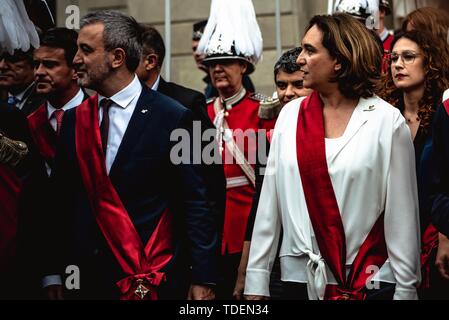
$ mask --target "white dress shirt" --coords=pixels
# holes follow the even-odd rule
[[[384,31],[379,35],[379,39],[380,38],[382,42],[386,40],[388,36],[390,36],[392,34],[391,31],[386,28],[384,28]]]
[[[67,103],[59,110],[67,111],[79,105],[83,102],[84,96],[84,92],[80,89],[76,95]],[[53,115],[54,111],[58,110],[51,105],[47,100],[47,114],[50,124],[54,131],[56,131],[57,127],[57,123],[55,118]]]
[[[443,102],[447,100],[448,98],[449,100],[449,89],[448,89],[444,91],[443,96],[443,100],[442,100]]]
[[[142,91],[142,86],[137,76],[135,76],[132,82],[122,90],[109,98],[113,103],[109,110],[109,116],[110,122],[109,126],[108,141],[106,152],[106,167],[109,174],[110,171],[130,121]],[[103,113],[103,109],[99,107],[99,123],[101,124]],[[99,95],[99,105],[105,97]]]
[[[360,100],[342,137],[335,139],[326,139],[326,155],[329,172],[345,231],[347,272],[366,237],[382,212],[385,212],[384,221],[385,239],[389,258],[372,280],[396,283],[394,299],[417,299],[416,288],[421,281],[420,266],[420,239],[419,216],[414,149],[409,129],[399,111],[378,97]],[[282,280],[308,284],[310,299],[323,299],[326,284],[336,284],[335,278],[320,254],[309,216],[297,161],[296,140],[298,113],[302,99],[297,99],[284,107],[276,124],[254,227],[246,276],[245,294],[269,296],[269,282],[271,269],[275,258],[282,225],[283,235],[280,257]]]
[[[159,74],[155,82],[151,88],[152,90],[157,91],[160,83],[161,76]]]
[[[67,111],[79,105],[83,102],[84,94],[82,90],[80,89],[76,95],[66,104],[59,110]],[[51,105],[49,101],[47,101],[47,116],[50,124],[54,131],[58,130],[57,129],[57,123],[56,119],[53,115],[54,111],[58,110]],[[51,168],[47,162],[45,163],[48,176],[52,175],[51,174]]]

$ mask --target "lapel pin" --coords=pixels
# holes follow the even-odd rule
[[[148,109],[144,109],[140,112],[143,114],[147,114],[149,110]]]

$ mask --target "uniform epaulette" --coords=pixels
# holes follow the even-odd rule
[[[250,96],[251,99],[255,100],[260,102],[259,110],[258,114],[259,118],[267,120],[274,119],[278,116],[281,110],[281,104],[279,100],[279,99],[266,96],[262,94],[258,93],[257,93]]]
[[[28,146],[24,142],[20,141],[13,140],[7,137],[0,131],[0,163],[3,164],[10,165],[11,167],[15,167],[28,155],[29,151]]]
[[[256,101],[261,102],[265,101],[269,99],[269,97],[264,94],[260,93],[253,93],[249,95],[249,98]]]
[[[206,104],[208,105],[216,100],[217,97],[213,97],[211,98],[210,98],[206,100]]]

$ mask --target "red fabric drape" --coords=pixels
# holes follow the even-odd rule
[[[15,256],[16,248],[16,240],[18,216],[18,205],[22,184],[20,180],[12,169],[0,163],[0,272],[5,272],[11,267],[11,263]]]
[[[438,231],[431,223],[427,228],[422,236],[421,264],[422,275],[422,279],[421,288],[426,289],[431,288],[430,278],[431,272],[431,268],[434,268],[435,258],[437,253],[438,247],[439,242]]]
[[[28,116],[28,122],[33,140],[37,146],[42,157],[48,162],[54,159],[55,155],[56,134],[51,127],[49,121],[47,117],[47,110],[45,104],[40,107],[32,114]]]
[[[443,105],[448,115],[449,115],[449,98],[447,101],[446,99],[443,103]]]
[[[145,247],[107,173],[104,155],[102,149],[98,115],[98,96],[96,95],[87,100],[76,109],[76,149],[82,178],[94,213],[98,224],[121,268],[128,276],[117,283],[122,293],[122,299],[127,300],[150,299],[157,300],[157,288],[165,278],[165,274],[159,271],[172,259],[172,215],[167,211],[163,214],[156,228]],[[150,290],[143,298],[139,293],[143,291]]]
[[[326,156],[323,111],[323,105],[318,93],[314,92],[303,101],[299,111],[297,126],[297,159],[306,201],[310,218],[316,237],[321,254],[335,277],[338,284],[337,286],[327,285],[325,299],[335,300],[348,299],[362,300],[366,298],[363,291],[367,281],[373,275],[367,271],[369,266],[376,266],[380,268],[385,262],[387,258],[387,252],[384,235],[383,220],[384,215],[382,213],[367,238],[360,248],[351,268],[349,275],[346,278],[346,244],[345,233],[333,187],[328,171]]]

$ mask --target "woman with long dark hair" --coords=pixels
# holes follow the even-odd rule
[[[444,75],[449,68],[447,60],[433,39],[432,35],[421,31],[411,31],[398,34],[392,44],[390,60],[391,65],[387,77],[384,98],[401,111],[410,129],[411,135],[414,142],[420,211],[420,220],[422,239],[422,267],[423,281],[420,294],[422,298],[437,298],[442,297],[442,292],[446,281],[440,278],[434,265],[438,246],[438,232],[431,224],[431,212],[432,202],[430,186],[432,177],[431,171],[433,167],[431,154],[433,145],[432,138],[432,122],[437,106],[441,103],[444,90],[449,87],[449,79]]]

